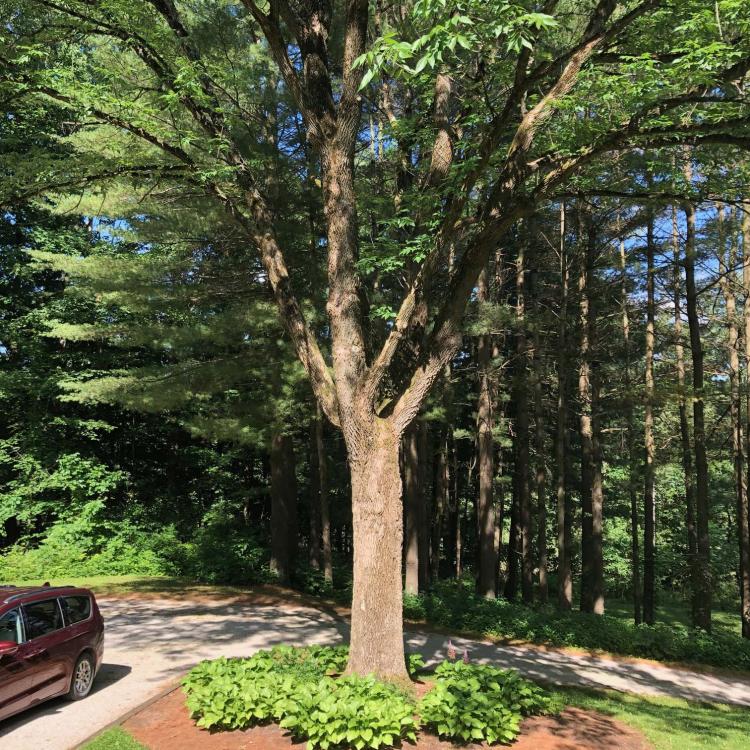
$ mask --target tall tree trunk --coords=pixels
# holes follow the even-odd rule
[[[735,489],[737,500],[737,527],[739,550],[739,589],[741,604],[745,602],[744,589],[747,572],[746,548],[744,537],[747,533],[747,520],[745,508],[747,493],[744,471],[744,463],[740,391],[739,334],[736,313],[736,302],[735,291],[737,255],[736,235],[732,232],[725,258],[726,232],[724,221],[723,206],[717,204],[718,233],[719,239],[720,281],[725,302],[730,386],[730,413],[732,428],[733,468]]]
[[[317,417],[315,427],[315,434],[317,454],[318,490],[319,508],[321,528],[322,554],[322,562],[325,581],[332,582],[333,576],[331,530],[329,503],[328,466],[324,440],[324,426],[323,415],[318,404]]]
[[[525,604],[533,602],[533,543],[529,478],[529,411],[527,382],[529,350],[526,331],[525,308],[525,241],[519,242],[516,264],[516,303],[517,349],[515,387],[516,427],[516,464],[515,468],[518,493],[518,521],[521,545],[521,580],[522,598]]]
[[[639,519],[637,476],[637,464],[635,426],[633,404],[631,368],[632,353],[630,335],[630,318],[629,314],[626,253],[624,241],[621,237],[619,248],[621,273],[621,296],[623,337],[625,352],[625,405],[626,437],[629,466],[628,486],[630,507],[631,539],[631,552],[633,611],[635,624],[640,624],[642,619],[641,573],[640,562]]]
[[[297,542],[297,525],[295,461],[292,437],[277,431],[272,437],[270,453],[271,483],[271,555],[270,568],[282,585],[289,585],[294,570]]]
[[[433,498],[432,509],[432,527],[430,565],[431,581],[438,581],[440,573],[441,550],[444,525],[444,519],[447,505],[449,486],[449,476],[447,436],[446,432],[440,431],[438,437],[438,446],[434,464]]]
[[[479,373],[479,391],[477,409],[477,439],[479,490],[477,506],[478,528],[478,594],[486,598],[495,598],[497,570],[497,560],[495,546],[494,464],[493,414],[492,409],[493,402],[489,369],[492,346],[490,334],[484,334],[479,337],[477,349],[477,361]],[[478,300],[480,304],[488,301],[489,289],[487,268],[479,276],[478,289]]]
[[[429,428],[429,423],[425,421],[418,421],[418,480],[421,492],[420,496],[422,507],[422,521],[417,528],[418,540],[418,568],[419,590],[424,592],[428,589],[430,581],[430,528],[426,494],[428,485],[428,463],[430,439]]]
[[[604,610],[603,581],[602,532],[603,488],[599,444],[597,432],[598,379],[593,369],[593,336],[596,326],[595,311],[592,301],[592,287],[597,240],[593,225],[590,220],[586,222],[586,251],[579,276],[580,342],[579,397],[581,410],[580,423],[581,449],[582,546],[581,611],[602,614]]]
[[[544,420],[543,389],[543,367],[539,327],[538,323],[534,328],[534,408],[535,430],[535,485],[537,505],[537,558],[539,574],[538,594],[541,602],[546,603],[548,599],[547,562],[547,524],[546,471],[545,458],[546,454]]]
[[[646,251],[647,257],[647,313],[645,355],[644,450],[645,448],[644,473],[644,564],[643,615],[646,624],[653,624],[655,617],[655,455],[654,428],[654,396],[655,392],[654,375],[655,319],[655,267],[654,222],[651,212],[648,219]]]
[[[674,325],[676,344],[676,363],[679,417],[681,442],[681,457],[684,475],[687,542],[687,565],[689,573],[691,590],[691,621],[695,623],[696,615],[697,592],[700,586],[697,553],[697,533],[695,519],[695,487],[690,429],[687,411],[686,384],[686,373],[684,355],[682,312],[682,290],[679,236],[677,209],[673,206],[672,217],[672,235],[674,266],[673,292],[674,296]]]
[[[405,569],[405,576],[404,589],[406,593],[415,594],[419,593],[419,530],[425,521],[423,509],[423,488],[420,484],[419,477],[419,422],[415,420],[407,430],[404,440],[404,486],[406,498],[405,507],[404,549]]]
[[[740,500],[739,515],[738,519],[741,565],[741,604],[742,636],[750,639],[750,481],[746,477],[744,492]],[[746,396],[745,454],[750,465],[750,209],[745,205],[742,219],[743,241],[744,334],[746,379]]]
[[[381,676],[403,676],[405,669],[402,608],[402,479],[400,473],[400,439],[388,422],[377,418],[372,421],[368,440],[359,444],[357,452],[350,456],[351,471],[354,556],[350,652],[348,671],[357,674],[375,673]]]
[[[712,586],[710,561],[708,478],[704,409],[704,368],[695,274],[696,247],[695,240],[695,210],[692,204],[686,203],[684,208],[686,220],[686,252],[685,256],[686,306],[690,336],[692,363],[693,409],[693,427],[696,477],[696,506],[698,589],[695,593],[695,616],[694,625],[710,632],[711,628]],[[691,181],[691,172],[689,162],[686,166],[686,178]]]
[[[558,563],[558,607],[564,611],[572,608],[571,533],[570,502],[566,484],[567,466],[567,369],[568,262],[567,249],[565,237],[565,202],[560,203],[560,305],[557,350],[557,384],[558,388],[556,438],[555,442],[556,460],[555,465],[556,481],[557,539]]]
[[[503,593],[504,597],[510,601],[514,601],[517,597],[518,592],[519,578],[520,537],[519,518],[518,475],[514,465],[514,470],[512,482],[513,486],[511,501],[509,529],[509,538],[507,548],[507,565],[506,578]]]
[[[311,432],[310,461],[310,470],[309,515],[309,540],[308,555],[310,568],[317,571],[321,569],[321,564],[320,503],[320,486],[318,464],[317,439],[317,423],[313,421]]]

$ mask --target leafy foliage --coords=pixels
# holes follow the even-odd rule
[[[345,668],[348,648],[314,647],[305,648],[277,647],[268,651],[261,651],[248,659],[223,659],[202,663],[193,669],[183,681],[188,707],[200,726],[206,728],[236,729],[276,720],[296,737],[307,739],[310,748],[353,747],[357,749],[387,747],[402,739],[414,739],[417,727],[414,717],[414,704],[407,696],[392,686],[381,683],[371,677],[350,676],[334,680],[330,675],[340,673]]]
[[[445,661],[436,668],[437,683],[420,701],[418,708],[422,722],[440,736],[465,742],[478,741],[511,743],[519,733],[522,717],[548,711],[551,704],[539,687],[523,679],[514,671],[456,661]]]

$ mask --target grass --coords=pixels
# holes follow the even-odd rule
[[[557,688],[550,690],[560,706],[571,705],[586,710],[594,710],[623,722],[643,733],[653,746],[654,750],[699,750],[707,748],[714,750],[747,750],[750,736],[750,710],[726,705],[699,703],[663,697],[639,696],[611,691],[602,692],[570,688]]]
[[[145,746],[133,739],[126,731],[119,727],[115,727],[104,732],[91,741],[82,746],[81,750],[147,750]]]
[[[656,621],[672,626],[680,625],[690,627],[690,611],[687,603],[673,597],[662,596],[655,609]],[[741,619],[738,611],[733,611],[714,609],[712,613],[712,622],[714,630],[721,631],[741,636]],[[629,623],[633,623],[633,614],[632,601],[620,599],[609,599],[605,601],[606,609],[606,614]]]

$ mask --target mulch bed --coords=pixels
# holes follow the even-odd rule
[[[284,730],[274,725],[263,726],[241,731],[211,733],[197,728],[189,717],[182,689],[176,689],[163,698],[149,705],[125,721],[123,728],[137,740],[151,750],[304,750],[306,742],[293,742]],[[631,728],[602,714],[570,708],[555,716],[530,718],[524,721],[522,734],[511,747],[515,750],[648,750],[649,745],[643,736]],[[415,750],[480,750],[489,746],[475,744],[459,746],[422,733],[416,745],[405,744],[404,748]]]

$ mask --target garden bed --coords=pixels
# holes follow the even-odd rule
[[[182,690],[176,690],[129,718],[123,726],[128,733],[150,750],[305,750],[305,741],[293,741],[287,732],[274,724],[243,730],[210,732],[198,728],[190,717]],[[531,717],[523,721],[521,737],[512,745],[513,750],[598,750],[605,748],[617,748],[621,750],[646,750],[649,746],[639,733],[622,723],[596,712],[570,708],[557,715]],[[486,744],[457,745],[423,733],[414,745],[408,743],[403,746],[415,750],[453,750],[458,747],[468,750],[487,748]]]

